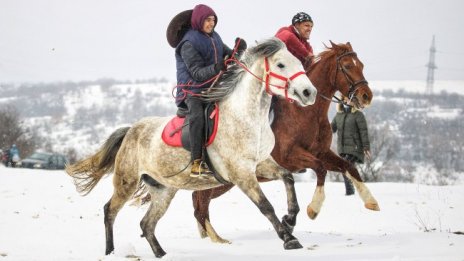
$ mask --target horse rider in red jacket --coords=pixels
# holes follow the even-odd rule
[[[311,46],[308,41],[313,27],[313,20],[307,13],[303,12],[299,12],[293,17],[292,21],[292,25],[284,27],[278,30],[275,36],[281,40],[286,44],[288,50],[296,57],[301,61],[305,68],[307,68],[311,65],[313,56],[313,50]]]

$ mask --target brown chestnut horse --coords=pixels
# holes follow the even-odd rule
[[[332,46],[317,56],[313,65],[307,74],[317,89],[320,95],[313,106],[303,107],[279,99],[274,106],[274,120],[271,127],[275,135],[275,146],[271,154],[275,162],[269,160],[259,164],[256,173],[260,181],[283,179],[287,191],[288,213],[281,219],[291,232],[296,223],[296,217],[299,210],[292,173],[309,168],[313,169],[317,176],[317,186],[312,201],[307,208],[307,214],[312,219],[316,218],[321,208],[324,198],[324,186],[327,170],[341,172],[352,180],[367,209],[379,210],[378,204],[363,182],[356,168],[330,150],[332,135],[328,114],[332,96],[338,91],[351,99],[355,106],[361,109],[369,105],[373,95],[363,74],[363,64],[359,59],[349,43],[337,45],[331,42]],[[209,236],[213,242],[229,242],[220,237],[214,230],[209,220],[209,204],[212,198],[218,197],[233,187],[233,184],[202,191],[196,191],[192,194],[195,214],[202,237]]]

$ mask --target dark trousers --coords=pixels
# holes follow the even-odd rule
[[[196,97],[190,96],[186,98],[185,103],[187,104],[189,116],[189,130],[190,138],[191,158],[192,160],[201,159],[202,157],[202,149],[204,142],[205,138],[204,129],[204,115],[203,117],[204,109],[204,103]]]
[[[346,192],[346,195],[350,195],[354,194],[354,188],[351,180],[344,175],[342,175],[344,180]],[[354,165],[357,161],[355,156],[348,154],[341,154],[340,156]]]

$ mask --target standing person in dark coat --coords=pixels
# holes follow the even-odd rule
[[[332,121],[331,125],[333,133],[337,132],[337,151],[340,156],[353,164],[358,163],[364,163],[364,157],[370,160],[370,144],[368,136],[368,129],[366,120],[364,114],[360,111],[349,105],[348,99],[345,97],[344,99],[348,104],[339,104],[337,113]],[[343,175],[346,191],[346,195],[353,195],[354,191],[353,184],[348,178]]]
[[[225,72],[224,56],[232,56],[232,50],[224,44],[218,33],[214,30],[217,24],[217,16],[213,9],[205,5],[199,4],[193,9],[191,17],[191,27],[185,34],[182,39],[176,47],[177,85],[178,83],[176,102],[179,107],[186,106],[190,117],[190,121],[189,125],[191,156],[193,162],[190,176],[194,177],[198,177],[202,174],[210,174],[212,173],[203,161],[202,152],[202,148],[205,142],[204,131],[204,123],[203,112],[205,104],[199,99],[198,95],[210,86],[212,81],[207,82],[224,70]],[[238,48],[239,53],[246,48],[246,44],[242,39]]]
[[[12,167],[15,167],[17,163],[20,159],[19,149],[17,148],[16,144],[13,144],[11,148],[9,150],[9,161]]]
[[[280,28],[275,36],[284,42],[286,46],[290,53],[291,53],[301,61],[305,69],[311,65],[312,59],[314,55],[312,47],[308,41],[313,27],[313,20],[307,13],[303,12],[298,12],[292,19],[292,25]]]

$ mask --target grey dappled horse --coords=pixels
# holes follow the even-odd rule
[[[255,173],[258,163],[268,159],[274,146],[274,136],[269,123],[268,116],[272,95],[282,96],[303,106],[314,104],[317,91],[305,74],[300,61],[290,54],[280,40],[272,38],[246,51],[242,57],[242,63],[231,68],[208,95],[207,100],[219,101],[219,125],[215,140],[207,149],[212,164],[222,178],[236,185],[250,198],[273,225],[278,235],[284,242],[284,249],[294,249],[302,247],[298,241],[281,223],[277,217],[272,206],[263,193],[258,183]],[[161,140],[161,134],[170,117],[150,117],[141,120],[130,127],[118,129],[111,135],[99,151],[92,156],[67,167],[67,173],[73,177],[78,191],[85,194],[90,192],[104,175],[114,171],[114,192],[108,203],[104,206],[106,239],[106,254],[110,254],[114,249],[113,234],[113,225],[118,212],[137,190],[140,180],[148,175],[152,180],[149,190],[151,201],[149,208],[141,223],[142,230],[156,257],[161,257],[166,254],[158,242],[154,232],[158,221],[164,214],[178,189],[201,190],[223,185],[214,178],[203,179],[190,177],[190,169],[185,167],[190,163],[190,153],[182,148],[168,146]]]

